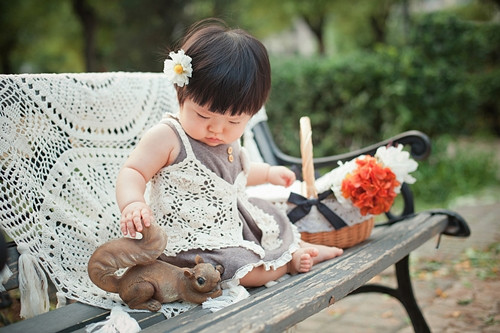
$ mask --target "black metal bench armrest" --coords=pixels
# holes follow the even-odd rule
[[[417,160],[425,159],[430,153],[431,149],[431,145],[429,137],[420,131],[413,130],[402,133],[390,138],[361,149],[342,154],[323,157],[317,157],[313,159],[314,165],[316,169],[324,167],[328,167],[333,168],[337,166],[339,161],[348,161],[360,155],[373,155],[379,147],[383,146],[399,144],[410,147],[410,153],[413,158]],[[282,152],[275,143],[269,128],[267,122],[260,122],[253,127],[254,139],[262,156],[264,161],[272,165],[286,165],[291,167],[296,173],[299,179],[301,172],[302,162],[300,158],[288,155]],[[408,184],[403,184],[401,190],[402,197],[404,202],[402,211],[398,215],[391,211],[385,214],[390,220],[399,218],[415,213],[413,195]]]
[[[348,161],[360,155],[373,155],[379,147],[398,143],[410,146],[410,153],[413,158],[417,160],[421,160],[426,158],[430,154],[431,148],[430,140],[427,135],[419,131],[414,130],[407,131],[385,140],[355,151],[342,154],[323,157],[317,157],[313,159],[315,168],[330,167],[335,167],[339,161]],[[284,165],[301,167],[301,159],[284,153],[277,146],[274,141],[267,122],[260,122],[253,127],[254,138],[262,156],[264,161],[272,165]]]
[[[438,215],[446,215],[448,224],[446,228],[443,230],[442,234],[444,235],[456,237],[461,237],[465,238],[470,236],[470,229],[467,223],[463,217],[459,214],[453,211],[445,209],[431,209],[420,213],[430,214],[431,216]],[[391,225],[404,220],[412,217],[417,214],[414,213],[391,218],[386,223],[377,224],[377,227],[381,227]]]

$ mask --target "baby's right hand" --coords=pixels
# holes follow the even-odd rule
[[[136,237],[136,232],[141,232],[144,227],[149,227],[153,218],[152,213],[150,207],[146,204],[142,202],[134,202],[129,204],[123,209],[120,221],[120,227],[123,234],[125,237],[128,233],[132,237]]]

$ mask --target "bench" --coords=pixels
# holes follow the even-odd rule
[[[90,177],[95,170],[99,176],[111,177],[145,129],[157,122],[165,111],[175,112],[175,96],[172,89],[167,86],[161,74],[137,73],[102,73],[96,74],[0,75],[0,110],[1,114],[0,139],[3,191],[0,226],[19,244],[24,242],[30,250],[29,254],[37,259],[60,294],[76,302],[10,325],[0,330],[11,332],[84,332],[86,325],[104,320],[110,313],[109,309],[88,305],[61,276],[54,277],[52,273],[64,270],[63,251],[80,251],[70,247],[58,251],[57,232],[75,233],[75,243],[82,234],[102,243],[92,231],[65,226],[49,217],[60,219],[58,208],[71,200],[70,210],[86,200],[96,205],[94,196],[101,194],[87,178],[83,183],[93,195],[70,200],[64,196],[64,190],[72,184],[67,179]],[[145,332],[280,332],[292,326],[349,295],[366,292],[377,292],[387,294],[399,300],[406,310],[416,332],[426,332],[430,330],[416,302],[412,289],[409,268],[409,254],[433,237],[443,235],[466,237],[470,234],[467,224],[460,216],[450,211],[438,210],[415,213],[410,187],[405,184],[402,189],[404,206],[400,214],[388,213],[389,222],[377,225],[368,240],[346,250],[342,256],[314,266],[311,272],[293,276],[268,288],[255,288],[250,290],[250,297],[214,313],[199,306],[168,319],[162,313],[130,312]],[[426,158],[430,150],[429,140],[422,132],[410,131],[360,150],[336,156],[315,158],[315,168],[334,167],[339,160],[347,161],[361,154],[373,154],[378,147],[390,143],[401,143],[410,147],[411,154],[416,159]],[[284,154],[274,143],[264,115],[256,116],[245,141],[254,139],[257,148],[263,160],[274,165],[284,165],[300,169],[301,159]],[[63,160],[75,150],[89,146],[106,152],[110,163],[91,164],[91,173],[83,162],[74,167],[72,159]],[[50,191],[21,186],[23,176],[14,171],[28,162],[43,171],[28,175],[40,186],[50,185]],[[107,206],[114,201],[113,179],[104,184],[97,184],[107,189],[110,198],[98,200],[100,212],[95,216],[116,217],[116,206]],[[4,285],[7,290],[18,287],[18,254],[15,243],[11,243],[8,250],[8,265],[14,274]],[[392,265],[396,268],[397,288],[367,283],[372,278]],[[33,135],[32,131],[55,131],[61,134],[59,139],[49,142]],[[45,234],[52,232],[51,227],[58,228],[46,250]],[[40,200],[22,200],[19,196],[31,199],[32,193],[47,196]],[[44,146],[55,155],[49,158],[39,149]],[[117,230],[116,220],[108,221],[109,225],[100,225],[98,229],[113,226]],[[87,273],[83,272],[67,272],[78,277]],[[49,206],[54,197],[58,206]],[[77,210],[63,213],[80,214]],[[12,115],[22,109],[21,116]],[[89,259],[82,254],[82,263]],[[27,188],[28,193],[16,193]]]

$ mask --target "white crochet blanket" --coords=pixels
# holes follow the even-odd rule
[[[119,296],[102,291],[89,280],[87,273],[88,258],[98,246],[110,239],[121,237],[118,223],[120,214],[115,199],[115,179],[121,165],[145,130],[157,123],[165,112],[176,112],[178,107],[175,91],[162,74],[138,73],[104,73],[100,74],[66,74],[0,75],[0,153],[1,177],[0,226],[17,243],[20,254],[20,287],[22,294],[23,317],[29,317],[49,309],[46,291],[47,284],[40,266],[45,270],[57,289],[59,296],[105,308],[122,305]],[[170,316],[184,310],[180,307],[164,308],[166,316]]]

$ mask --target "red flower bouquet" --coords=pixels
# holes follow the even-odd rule
[[[418,165],[401,146],[395,147],[383,147],[379,148],[374,156],[362,156],[341,165],[324,176],[339,203],[347,207],[356,207],[362,216],[377,215],[389,211],[398,193],[403,182],[411,184],[416,180],[408,174],[415,171]]]
[[[394,189],[401,184],[396,179],[395,175],[390,168],[382,166],[374,157],[368,156],[366,158],[355,160],[358,167],[343,180],[341,187],[343,197],[351,200],[352,204],[360,209],[360,212],[363,216],[368,214],[377,215],[388,211],[392,205],[397,194]]]

